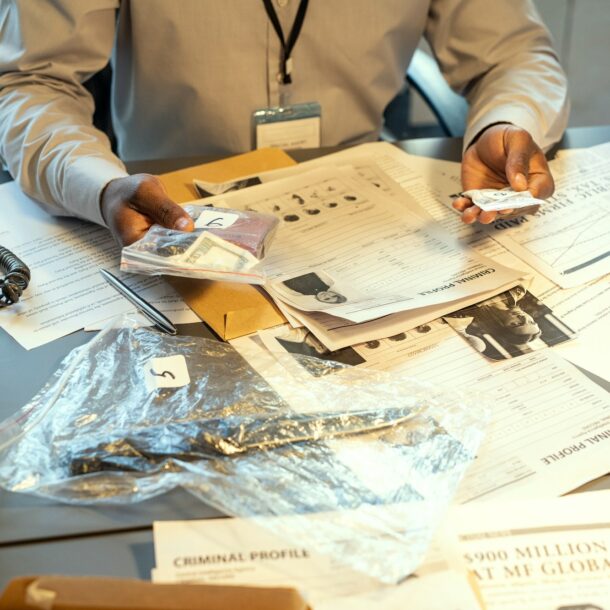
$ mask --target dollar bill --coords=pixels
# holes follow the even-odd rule
[[[180,258],[180,264],[196,267],[235,272],[247,271],[260,262],[249,252],[208,232],[203,232]]]

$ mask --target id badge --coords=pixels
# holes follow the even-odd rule
[[[254,148],[275,147],[285,149],[320,148],[321,112],[321,106],[316,102],[305,103],[267,108],[256,110],[253,114]]]

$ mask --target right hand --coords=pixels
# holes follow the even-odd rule
[[[167,228],[184,231],[192,231],[194,227],[193,221],[183,208],[170,199],[162,183],[157,176],[146,174],[137,174],[121,178],[114,179],[107,184],[101,196],[101,213],[115,240],[122,246],[127,246],[143,237],[153,224],[159,224]]]

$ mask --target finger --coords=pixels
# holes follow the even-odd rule
[[[480,207],[473,205],[469,206],[471,207],[466,208],[462,215],[462,221],[467,224],[471,224],[475,222],[478,218],[481,212]]]
[[[452,203],[452,207],[457,210],[461,212],[465,211],[469,207],[473,205],[472,201],[466,197],[457,197]]]
[[[532,138],[526,131],[519,129],[507,129],[505,132],[505,148],[507,156],[506,167],[506,173],[510,186],[516,191],[522,191],[527,190],[530,167],[530,161],[534,151],[534,144]]]
[[[478,221],[482,224],[489,224],[493,222],[496,218],[498,213],[495,211],[483,211],[479,214],[478,219]]]
[[[151,221],[147,217],[125,205],[119,212],[110,227],[112,234],[121,246],[125,246],[130,245],[143,237],[151,226]]]
[[[157,200],[151,203],[146,212],[149,217],[156,222],[161,225],[168,228],[183,231],[191,231],[195,228],[193,221],[183,208],[168,198],[164,197]]]
[[[530,175],[530,178],[528,188],[534,197],[545,199],[549,197],[553,194],[555,188],[554,181],[546,160],[541,150],[532,161],[533,161],[532,165],[537,167]]]
[[[183,208],[170,199],[167,194],[164,186],[158,178],[154,176],[144,176],[138,185],[135,193],[129,200],[130,207],[138,212],[145,215],[153,221],[167,228],[183,231],[191,231],[195,228],[193,221]]]

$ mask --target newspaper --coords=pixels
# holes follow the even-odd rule
[[[454,564],[474,573],[487,610],[607,610],[610,606],[610,491],[596,491],[552,499],[502,503],[483,503],[452,508],[448,516],[443,538],[448,555],[452,556]]]

